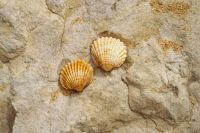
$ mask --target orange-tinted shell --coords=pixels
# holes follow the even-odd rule
[[[71,90],[74,90],[79,92],[83,90],[92,80],[93,76],[93,69],[90,64],[89,64],[82,60],[75,60],[77,61],[72,61],[72,62],[66,65],[61,69],[59,77],[60,84],[61,84],[63,88]]]
[[[117,39],[110,37],[103,37],[99,38],[95,41],[94,42],[91,46],[91,52],[92,58],[95,64],[99,67],[100,67],[106,71],[110,71],[111,70],[115,67],[117,67],[121,66],[124,62],[127,56],[127,49],[123,42],[122,42],[118,39]]]

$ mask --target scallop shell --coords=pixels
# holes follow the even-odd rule
[[[71,90],[74,90],[79,92],[83,90],[92,80],[93,76],[93,69],[90,64],[89,64],[82,60],[76,60],[66,65],[61,69],[59,77],[60,84],[61,84],[63,88]]]
[[[99,38],[95,41],[94,42],[91,46],[91,52],[94,63],[99,67],[100,67],[106,71],[109,71],[115,67],[117,67],[121,66],[124,62],[127,56],[127,51],[126,47],[123,42],[122,42],[118,39],[117,39],[110,37],[102,37],[100,38]]]

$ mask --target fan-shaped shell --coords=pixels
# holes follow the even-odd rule
[[[82,60],[76,60],[66,65],[61,69],[59,77],[60,84],[61,84],[63,88],[71,90],[79,91],[79,92],[83,90],[92,80],[93,76],[93,69],[90,64],[89,64]]]
[[[115,67],[117,67],[121,66],[124,62],[127,56],[127,51],[126,47],[123,42],[122,42],[118,39],[117,39],[110,37],[102,37],[100,38],[99,38],[95,41],[94,42],[91,46],[91,52],[94,63],[99,67],[100,67],[106,71],[109,71]]]

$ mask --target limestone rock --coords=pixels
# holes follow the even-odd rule
[[[162,50],[160,45],[154,40],[150,40],[147,42],[143,43],[136,46],[136,48],[130,51],[130,57],[134,59],[134,64],[129,68],[127,74],[125,78],[129,87],[129,102],[130,106],[133,111],[141,113],[149,117],[157,117],[163,119],[172,124],[175,124],[187,120],[190,114],[190,102],[188,98],[189,96],[186,85],[188,81],[185,75],[189,75],[188,65],[184,58],[180,53],[176,53],[172,50],[165,55]],[[183,75],[182,72],[187,72]]]
[[[1,12],[1,9],[0,11],[0,59],[1,61],[6,62],[15,57],[21,54],[24,50],[24,45],[25,45],[23,41],[20,37],[20,36],[15,33],[15,30],[12,30],[12,27],[10,22],[8,16],[3,16],[5,15],[4,13],[6,12]]]
[[[195,81],[193,81],[188,87],[190,95],[190,99],[192,103],[193,107],[192,105],[193,108],[191,120],[191,124],[190,122],[191,125],[190,132],[198,132],[200,129],[199,125],[200,121],[199,117],[200,115],[199,116],[200,111],[200,107],[198,103],[199,103],[200,99],[200,83]]]
[[[14,39],[17,37],[13,35],[1,35],[0,40],[1,40],[0,43],[1,47],[0,45],[0,60],[6,62],[11,59],[21,54],[22,51],[23,53],[24,49],[24,45],[21,41]],[[1,33],[4,34],[6,33]]]
[[[63,0],[46,0],[46,3],[49,9],[50,10],[55,13],[58,14],[62,13],[65,7],[65,1]]]
[[[7,65],[4,65],[1,61],[0,64],[0,96],[0,131],[4,133],[11,133],[13,128],[13,125],[15,117],[16,112],[15,111],[14,107],[12,105],[9,92],[11,91],[10,76],[9,70]]]
[[[0,60],[4,62],[0,64],[0,131],[18,133],[73,133],[100,133],[104,132],[117,133],[144,133],[148,132],[155,133],[162,132],[166,133],[173,132],[181,132],[188,133],[198,132],[200,123],[199,118],[200,106],[199,108],[200,96],[200,62],[199,57],[200,19],[200,3],[196,0],[101,0],[36,0],[32,1],[28,0],[0,0]],[[95,66],[91,59],[90,52],[90,45],[98,36],[110,36],[121,39],[126,45],[128,49],[128,57],[124,64],[119,68],[114,69],[110,72],[103,71]],[[59,71],[62,65],[67,62],[79,58],[87,60],[94,68],[94,81],[81,93],[73,93],[69,95],[59,87],[58,80]],[[17,114],[15,117],[15,110]]]

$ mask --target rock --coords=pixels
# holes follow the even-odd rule
[[[0,128],[1,132],[6,133],[11,133],[13,128],[14,121],[16,112],[15,111],[15,110],[12,105],[10,101],[8,100],[3,101],[1,98],[0,103],[0,108],[1,106],[0,113]]]
[[[4,63],[0,63],[0,131],[6,132],[21,133],[31,132],[38,133],[99,133],[103,132],[118,133],[142,133],[151,132],[153,133],[162,132],[166,133],[171,132],[198,132],[200,123],[199,118],[200,106],[199,108],[200,96],[199,84],[200,80],[199,41],[200,36],[199,31],[199,2],[194,0],[149,0],[131,0],[127,1],[123,0],[96,0],[92,1],[88,0],[13,0],[12,1],[0,0],[0,60]],[[128,57],[124,64],[119,68],[114,69],[110,72],[106,72],[95,66],[91,59],[90,52],[90,45],[98,36],[111,36],[122,40],[126,45],[128,49]],[[73,93],[70,95],[59,87],[58,78],[61,66],[68,62],[81,58],[86,60],[94,67],[94,79],[92,83],[84,89],[83,93]]]
[[[37,27],[39,25],[48,22],[47,17],[48,19],[48,12],[45,7],[47,3],[40,1],[42,0],[37,0],[37,2],[30,2],[26,0],[24,0],[20,2],[16,1],[2,2],[2,6],[0,9],[0,33],[1,37],[0,46],[0,60],[6,62],[15,57],[21,54],[24,50],[25,45],[30,42],[29,39],[29,32],[30,32],[34,31]],[[39,12],[44,12],[43,14],[39,15],[37,15],[41,13]]]
[[[62,13],[65,7],[65,1],[63,0],[46,0],[46,3],[49,9],[50,10],[54,13],[58,14]]]
[[[200,78],[200,68],[199,70],[200,64],[199,53],[200,51],[198,47],[199,47],[199,35],[200,37],[199,30],[200,30],[199,21],[200,17],[199,19],[200,14],[199,13],[200,9],[198,8],[200,4],[199,2],[193,1],[193,9],[194,9],[192,13],[189,14],[192,14],[193,12],[193,15],[189,15],[188,17],[188,21],[189,25],[190,26],[188,30],[191,30],[191,32],[187,32],[187,35],[185,40],[185,44],[184,46],[187,52],[190,59],[189,61],[192,66],[192,71],[194,75],[194,76],[198,81]]]
[[[199,125],[200,123],[200,116],[199,118],[200,114],[200,106],[198,105],[196,105],[193,109],[193,116],[192,114],[190,125],[189,132],[198,132],[200,129]]]
[[[70,108],[66,109],[68,111],[66,112],[71,112],[68,117],[67,121],[69,128],[70,126],[69,131],[72,130],[73,132],[73,128],[78,129],[82,132],[103,132],[110,131],[113,129],[111,128],[120,127],[125,123],[129,123],[132,119],[135,119],[142,120],[141,117],[136,115],[137,114],[132,113],[128,105],[127,97],[126,97],[128,93],[127,87],[122,81],[118,82],[123,71],[114,71],[113,70],[112,75],[105,76],[98,72],[96,77],[95,78],[93,82],[82,95],[78,94],[79,95],[75,95],[68,99],[70,101],[68,101]],[[73,115],[70,114],[73,112]],[[79,115],[77,114],[81,114],[81,116]],[[82,99],[81,101],[79,100]],[[71,117],[74,116],[76,117]]]
[[[82,16],[81,15],[86,13],[87,12],[83,9],[85,8],[79,8],[78,10],[74,11],[74,14],[68,17],[68,18],[65,23],[65,27],[63,36],[62,41],[62,49],[64,56],[72,60],[75,59],[80,58],[84,58],[88,60],[90,59],[90,46],[92,42],[97,36],[95,33],[91,24],[86,22]]]
[[[200,107],[198,103],[199,103],[200,99],[200,83],[196,81],[193,81],[193,82],[189,84],[188,89],[189,87],[190,99],[190,100],[193,106],[192,105],[193,109],[190,123],[190,130],[188,131],[193,132],[198,132],[200,129],[199,125],[200,123],[199,115],[200,111]]]
[[[175,124],[187,120],[190,114],[190,102],[188,98],[189,96],[186,85],[188,78],[181,75],[181,72],[185,71],[187,72],[190,70],[183,70],[188,69],[188,65],[183,56],[179,53],[175,53],[174,51],[169,51],[166,56],[161,49],[159,44],[157,44],[155,40],[148,40],[150,41],[137,45],[135,49],[131,50],[129,57],[133,58],[134,62],[128,70],[127,74],[125,78],[129,87],[129,103],[132,110],[136,112],[141,113],[149,117],[157,117],[163,119],[172,124]],[[179,67],[183,65],[185,67]],[[189,76],[189,73],[185,74]],[[140,53],[137,52],[140,51]]]
[[[7,17],[3,16],[4,15],[2,12],[2,15],[0,10],[0,59],[1,61],[6,62],[15,57],[19,55],[24,51],[24,47],[25,45],[24,43],[19,36],[14,33],[16,32],[12,30],[12,27]]]
[[[46,4],[48,8],[51,12],[56,14],[64,18],[65,20],[67,16],[71,15],[73,11],[74,11],[78,8],[80,7],[81,3],[81,1],[79,0],[46,0]]]
[[[14,39],[17,37],[13,35],[1,35],[0,42],[0,60],[4,62],[6,62],[15,57],[16,57],[21,54],[24,50],[24,45],[21,41]]]
[[[2,98],[7,99],[9,95],[11,79],[10,78],[10,74],[8,66],[4,64],[0,61],[0,78],[1,76],[0,83],[0,90],[1,94],[0,92]]]
[[[10,99],[10,95],[9,93],[11,90],[10,79],[10,75],[8,67],[1,62],[0,63],[0,95],[0,131],[4,133],[10,133],[12,132],[15,116],[16,113],[14,108],[12,104]]]

